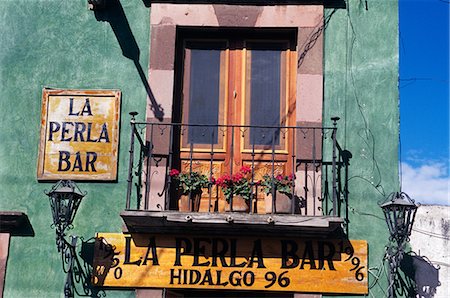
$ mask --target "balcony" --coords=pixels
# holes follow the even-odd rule
[[[341,234],[345,231],[348,223],[347,180],[350,153],[341,149],[336,139],[338,118],[333,118],[334,124],[330,127],[286,126],[280,127],[229,125],[190,125],[175,123],[144,123],[131,121],[132,128],[126,206],[121,216],[130,232],[162,233],[204,233],[216,235],[268,235],[299,236]],[[184,192],[184,204],[180,200],[180,184],[170,174],[173,168],[190,178],[194,172],[208,179],[201,190],[201,199],[197,201],[198,210],[194,210],[195,194],[191,191]],[[223,177],[235,177],[242,169],[246,180],[247,210],[238,212],[237,197],[239,186],[231,184],[224,188]],[[283,193],[289,197],[287,209],[280,211],[281,193],[277,191],[276,181],[284,178],[289,180]]]

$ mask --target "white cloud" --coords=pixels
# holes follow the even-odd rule
[[[431,163],[414,166],[405,162],[402,162],[402,191],[406,193],[417,202],[422,204],[445,205],[450,205],[449,191],[450,179],[448,171],[448,166],[444,163],[431,162]]]

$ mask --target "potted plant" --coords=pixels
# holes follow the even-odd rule
[[[279,174],[275,176],[269,175],[264,175],[262,180],[260,184],[263,190],[266,195],[265,200],[266,209],[266,213],[272,213],[272,211],[276,213],[291,213],[293,195],[292,197],[292,190],[294,183],[295,176],[293,174],[287,175],[283,175]],[[273,195],[275,195],[275,204],[273,204]]]
[[[198,212],[202,193],[202,188],[208,187],[209,181],[206,175],[196,172],[181,173],[177,169],[173,169],[168,173],[172,179],[172,181],[176,183],[176,186],[180,193],[179,206],[179,211],[187,212],[190,211]]]
[[[235,211],[248,212],[251,200],[253,196],[251,189],[251,168],[247,166],[242,166],[238,172],[231,176],[229,174],[225,174],[218,178],[215,182],[217,186],[221,187],[226,199],[227,203],[230,205],[227,209],[227,211]]]

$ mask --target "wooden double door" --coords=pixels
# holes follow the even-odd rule
[[[289,174],[293,172],[294,165],[290,161],[294,147],[294,130],[286,127],[295,125],[295,104],[296,52],[289,34],[270,35],[270,39],[266,34],[255,34],[248,36],[244,34],[214,34],[204,38],[187,37],[183,39],[179,51],[182,58],[179,64],[182,70],[179,76],[179,96],[180,100],[179,119],[182,124],[179,136],[181,169],[186,172],[192,170],[218,177],[225,173],[230,174],[236,173],[244,165],[255,168],[254,180],[259,180],[264,175],[272,172]],[[220,191],[213,196],[221,198]],[[219,204],[219,212],[223,204]],[[202,204],[202,209],[207,208]]]

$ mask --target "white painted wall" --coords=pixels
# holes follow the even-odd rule
[[[423,205],[418,208],[410,242],[412,250],[421,256],[425,256],[436,266],[440,266],[439,275],[441,286],[437,287],[436,293],[434,297],[441,298],[446,298],[450,297],[450,274],[450,251],[449,247],[450,239],[450,206],[428,205]]]

